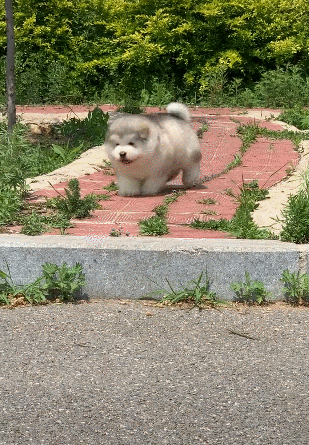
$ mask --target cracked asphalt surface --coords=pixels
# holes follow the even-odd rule
[[[309,309],[288,307],[282,304],[260,308],[256,307],[199,311],[167,307],[155,307],[147,302],[106,300],[80,304],[21,307],[13,310],[1,309],[0,354],[0,445],[45,444],[125,445],[130,444],[177,445],[181,444],[234,445],[263,444],[272,445],[309,445],[308,408],[309,344]]]

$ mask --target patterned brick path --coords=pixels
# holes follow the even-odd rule
[[[169,233],[162,237],[177,238],[229,238],[228,234],[222,232],[198,230],[185,226],[196,218],[203,220],[224,218],[231,219],[237,207],[234,199],[224,192],[230,188],[234,193],[238,193],[243,181],[248,182],[256,179],[260,187],[268,188],[286,177],[286,168],[296,165],[299,159],[298,153],[294,150],[292,142],[288,140],[272,140],[264,138],[259,138],[243,156],[241,165],[220,176],[209,181],[203,185],[189,190],[176,201],[170,205],[167,220]],[[207,122],[209,128],[200,140],[202,153],[201,171],[202,176],[220,173],[226,165],[233,161],[240,148],[242,143],[237,133],[238,124],[254,123],[270,129],[282,131],[284,129],[278,124],[269,122],[259,119],[248,118],[244,113],[240,116],[240,110],[233,111],[226,109],[197,109],[192,112],[192,127],[196,130],[201,127],[202,122]],[[112,198],[108,201],[100,201],[102,208],[94,212],[92,217],[84,220],[74,220],[75,227],[68,229],[67,233],[72,235],[95,236],[108,236],[113,228],[136,237],[139,233],[138,221],[154,215],[153,208],[162,203],[165,196],[169,194],[182,183],[179,177],[169,183],[168,190],[155,197],[119,197],[116,192],[108,192]],[[104,193],[103,187],[109,184],[116,177],[106,175],[102,171],[79,178],[82,196],[89,193]],[[35,113],[53,113],[65,112],[71,110],[60,107],[43,107],[33,108],[28,107],[19,111]],[[52,190],[43,190],[35,193],[37,197],[47,196],[52,197],[56,196],[56,192]],[[204,198],[212,198],[217,202],[213,205],[206,205],[198,202]],[[54,186],[57,191],[63,192],[68,183],[64,182]],[[87,111],[85,107],[74,107],[74,112]],[[105,112],[111,107],[101,107]],[[60,232],[54,229],[53,234]]]

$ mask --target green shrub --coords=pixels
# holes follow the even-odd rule
[[[309,110],[301,108],[302,107],[298,106],[291,109],[284,111],[278,116],[278,120],[280,120],[296,127],[300,130],[309,130]]]
[[[261,80],[257,84],[254,89],[254,92],[260,103],[264,107],[283,108],[281,107],[290,108],[299,105],[308,105],[309,87],[309,79],[304,77],[301,69],[297,65],[286,69],[280,68],[263,73]]]
[[[163,0],[124,1],[71,0],[19,0],[14,5],[16,52],[17,99],[23,103],[39,103],[54,102],[79,103],[86,100],[93,101],[104,97],[122,104],[125,94],[135,100],[143,100],[144,104],[162,105],[168,101],[182,98],[194,103],[204,102],[215,105],[227,104],[227,98],[247,106],[252,102],[251,86],[263,76],[262,84],[255,90],[259,101],[265,101],[270,106],[290,106],[298,100],[304,104],[307,88],[296,72],[291,72],[289,81],[284,75],[285,67],[300,61],[299,69],[308,70],[308,8],[306,2],[300,1],[291,6],[285,0],[241,0],[237,2],[230,0],[205,0],[170,2]],[[4,57],[6,48],[4,2],[0,7],[1,19],[0,24],[0,56]],[[4,97],[5,86],[2,79],[0,97]],[[275,74],[276,67],[283,72]]]
[[[57,133],[68,140],[70,147],[77,147],[81,144],[84,144],[88,147],[103,144],[107,130],[107,125],[109,117],[108,113],[104,113],[98,106],[91,111],[90,110],[87,117],[83,119],[77,118],[75,117],[55,125],[54,127]]]

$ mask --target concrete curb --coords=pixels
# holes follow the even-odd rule
[[[139,298],[152,291],[160,289],[169,289],[166,278],[175,289],[179,290],[206,270],[212,283],[211,290],[216,291],[219,297],[230,300],[235,296],[229,287],[232,282],[244,280],[245,271],[249,272],[252,278],[263,281],[267,290],[271,291],[276,299],[282,298],[282,284],[280,280],[283,270],[308,272],[308,263],[309,245],[297,245],[275,241],[262,240],[206,239],[201,240],[191,239],[163,239],[139,237],[135,238],[131,237],[121,238],[100,237],[52,236],[0,235],[0,269],[7,272],[6,261],[9,267],[12,278],[16,284],[29,284],[42,274],[42,265],[49,261],[60,265],[65,262],[71,267],[77,262],[82,264],[87,283],[82,291],[90,298],[117,298],[134,299]]]

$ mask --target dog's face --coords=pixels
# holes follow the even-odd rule
[[[141,157],[145,163],[145,157],[152,156],[153,150],[151,140],[151,130],[147,123],[137,119],[133,117],[125,117],[119,118],[112,122],[109,128],[105,144],[110,159],[114,164],[125,167],[135,163],[136,164]]]

